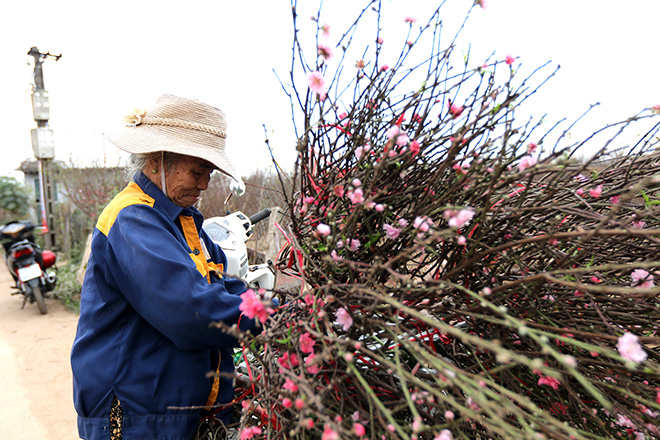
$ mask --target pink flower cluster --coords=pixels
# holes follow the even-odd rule
[[[326,23],[320,27],[323,36],[325,41],[318,43],[317,47],[318,53],[326,62],[330,61],[333,55],[333,49],[331,45],[327,41],[330,35],[330,26]]]
[[[618,339],[617,348],[620,354],[625,360],[637,363],[643,362],[647,357],[646,353],[639,342],[639,337],[633,334],[626,332]]]
[[[589,192],[590,196],[594,198],[599,198],[602,194],[602,185],[599,185],[594,188],[590,189]]]
[[[537,384],[540,385],[545,385],[550,387],[557,391],[558,387],[559,389],[560,383],[556,378],[549,376],[545,376],[539,373],[536,373],[540,376],[539,377]]]
[[[338,309],[335,315],[338,324],[342,326],[344,331],[348,331],[353,324],[353,320],[349,313],[346,309],[342,307],[342,308]]]
[[[323,75],[320,71],[314,71],[309,73],[307,77],[309,89],[313,92],[316,93],[321,100],[325,99],[327,92],[326,84]]]
[[[650,288],[654,287],[654,276],[645,270],[641,269],[635,269],[631,274],[632,281],[631,286],[641,288]]]
[[[450,433],[452,432],[447,429],[443,429],[437,436],[435,436],[433,440],[453,440],[452,434]]]
[[[451,99],[448,103],[449,112],[454,120],[460,116],[465,108],[462,106],[458,106],[451,102]]]
[[[529,155],[527,155],[522,157],[519,164],[518,163],[518,168],[521,172],[535,165],[536,165],[537,161],[535,158]]]
[[[399,235],[401,231],[401,229],[396,227],[389,224],[385,224],[384,223],[383,228],[385,231],[386,237],[390,239],[396,239]]]
[[[469,222],[475,216],[475,211],[470,208],[463,208],[465,209],[455,210],[449,209],[444,211],[443,216],[448,220],[448,224],[451,228],[455,228],[459,229]]]
[[[264,323],[268,318],[269,315],[275,311],[271,308],[267,308],[261,300],[260,300],[252,289],[249,289],[241,295],[242,302],[239,306],[239,310],[245,314],[248,318],[253,319],[256,317],[259,322]]]
[[[263,432],[262,431],[259,427],[245,427],[241,432],[240,436],[240,440],[248,440],[253,438],[254,436],[259,435]]]
[[[401,132],[399,125],[394,125],[387,131],[386,135],[389,141],[395,139],[395,144],[401,146],[407,145],[411,141],[406,133]]]
[[[319,225],[318,223],[316,230],[319,235],[323,237],[327,237],[331,232],[331,227],[325,224],[321,223]]]
[[[363,191],[361,188],[357,188],[353,190],[348,192],[347,195],[353,204],[359,204],[364,202],[365,200]]]
[[[426,216],[421,216],[416,217],[413,223],[413,227],[423,233],[428,232],[433,225],[433,221],[428,217]]]
[[[321,440],[339,440],[339,436],[337,432],[331,427],[327,425],[326,425],[323,432]]]
[[[320,42],[317,46],[318,53],[326,62],[330,61],[333,55],[333,49],[331,45],[326,42]]]

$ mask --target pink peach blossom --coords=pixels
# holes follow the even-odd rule
[[[321,30],[323,35],[325,39],[329,38],[330,34],[330,26],[326,23],[325,22],[323,26],[321,26]]]
[[[610,198],[610,202],[613,204],[618,204],[620,200],[620,196],[614,196]]]
[[[350,315],[346,309],[342,307],[342,308],[338,309],[335,315],[338,324],[342,326],[344,331],[348,331],[353,324],[353,321]]]
[[[299,339],[299,344],[301,352],[306,353],[312,353],[314,352],[314,348],[315,342],[312,336],[307,332],[301,335]]]
[[[629,418],[625,416],[622,414],[618,414],[616,424],[628,428],[634,428],[636,427]]]
[[[363,191],[360,187],[352,191],[349,191],[347,195],[353,204],[356,204],[363,203],[365,200],[363,196]]]
[[[396,239],[399,235],[401,231],[401,229],[388,224],[383,224],[383,228],[385,231],[386,237],[390,239]]]
[[[326,425],[323,432],[321,440],[339,440],[339,436],[336,431],[334,431],[331,427]]]
[[[283,388],[289,391],[294,393],[298,391],[298,387],[291,379],[287,378],[286,377],[285,382]]]
[[[641,269],[635,269],[631,274],[632,281],[631,286],[641,288],[650,288],[654,287],[654,276],[645,270]]]
[[[316,94],[322,99],[324,98],[327,92],[325,80],[321,72],[317,71],[314,71],[309,73],[307,77],[308,81],[309,89]]]
[[[333,55],[333,49],[331,45],[327,43],[323,42],[322,42],[317,45],[318,55],[319,55],[324,58],[325,61],[329,61],[332,59]]]
[[[348,249],[353,252],[357,251],[361,245],[361,242],[357,239],[349,239],[347,243]]]
[[[435,436],[433,440],[453,440],[453,438],[450,430],[446,429],[444,429],[436,436]]]
[[[429,218],[426,216],[419,216],[414,219],[413,227],[417,229],[422,232],[428,232],[431,226],[432,228],[433,225],[433,221]]]
[[[617,347],[620,354],[625,360],[637,363],[643,362],[647,357],[646,353],[639,342],[639,337],[633,334],[625,332],[618,340]]]
[[[448,224],[451,228],[455,228],[460,229],[472,219],[475,215],[475,211],[470,208],[464,208],[466,209],[454,210],[444,210],[443,216],[448,220]]]
[[[507,55],[505,59],[505,63],[509,65],[510,67],[515,61],[515,57],[514,57],[511,55]]]
[[[539,385],[545,385],[550,387],[556,390],[559,388],[560,382],[556,379],[554,377],[548,376],[538,375],[540,376],[537,383]]]
[[[417,140],[413,140],[410,145],[409,148],[413,155],[417,155],[420,151],[420,144]]]
[[[327,237],[331,232],[331,227],[325,224],[321,223],[317,226],[316,230],[318,234],[324,237]]]
[[[245,427],[241,432],[240,436],[240,440],[247,440],[252,439],[255,435],[259,435],[263,432],[262,431],[259,427]]]
[[[536,143],[530,142],[527,147],[527,153],[530,154],[530,155],[535,153],[538,147],[538,146]]]
[[[646,226],[646,222],[642,221],[644,220],[641,220],[637,221],[633,221],[632,224],[632,228],[635,229],[642,229]]]
[[[449,111],[453,119],[459,118],[465,108],[462,106],[458,106],[449,101],[448,104]]]
[[[281,370],[288,370],[299,365],[299,360],[297,354],[285,352],[281,357],[277,359]]]
[[[396,145],[403,146],[407,145],[410,141],[410,140],[407,134],[403,133],[400,133],[397,137],[396,141]]]
[[[487,0],[477,0],[476,2],[482,9],[486,9],[487,7]]]
[[[305,360],[305,364],[307,372],[311,374],[317,374],[320,368],[316,363],[315,360],[318,357],[314,354],[310,354]]]
[[[354,423],[353,425],[353,429],[355,433],[358,437],[362,437],[365,435],[366,431],[366,430],[362,424],[358,423]]]
[[[598,185],[598,186],[589,190],[589,193],[591,197],[598,198],[601,196],[602,192],[602,185]]]
[[[249,289],[241,295],[242,302],[239,306],[239,310],[243,312],[248,318],[253,319],[256,317],[259,322],[264,323],[268,318],[269,314],[274,311],[270,308],[266,308],[262,301],[260,300],[252,289]]]
[[[410,17],[409,16],[404,19],[404,22],[411,24],[415,23],[417,20],[416,18]]]
[[[383,39],[382,37],[378,37],[376,41],[378,44],[382,44],[384,40]]]
[[[522,157],[519,164],[518,163],[518,168],[521,172],[535,165],[536,165],[537,161],[534,157],[527,155]]]

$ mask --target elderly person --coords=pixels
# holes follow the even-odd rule
[[[211,173],[216,169],[236,179],[236,175],[224,151],[226,123],[222,111],[197,101],[164,94],[148,111],[133,111],[128,120],[129,125],[109,139],[118,147],[130,153],[138,169],[131,183],[108,204],[100,216],[93,233],[91,251],[81,295],[80,318],[71,356],[74,384],[74,399],[80,436],[85,439],[191,439],[206,409],[227,407],[218,417],[226,421],[231,414],[233,360],[231,349],[239,344],[235,337],[210,324],[220,322],[256,333],[258,323],[241,315],[239,307],[245,287],[241,281],[223,275],[226,257],[201,228],[203,217],[194,205],[208,185]]]

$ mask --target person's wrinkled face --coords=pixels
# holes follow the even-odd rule
[[[194,157],[179,155],[170,166],[166,172],[166,184],[167,196],[177,205],[185,208],[194,205],[199,199],[202,191],[207,189],[211,174],[215,167],[208,161]]]

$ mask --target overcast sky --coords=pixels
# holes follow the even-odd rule
[[[51,112],[50,124],[55,133],[55,157],[81,165],[94,161],[115,166],[119,159],[116,148],[103,139],[103,134],[115,128],[126,112],[136,106],[145,106],[163,92],[200,99],[224,110],[228,117],[228,151],[241,175],[270,165],[262,125],[266,125],[277,158],[284,166],[293,163],[295,141],[290,121],[290,106],[273,71],[288,82],[292,36],[290,0],[124,1],[99,2],[64,0],[35,0],[9,3],[0,13],[0,142],[1,148],[0,175],[12,174],[22,160],[32,156],[30,129],[35,127],[30,101],[32,68],[27,53],[31,46],[63,56],[58,62],[49,60],[44,63],[45,85],[50,94]],[[571,121],[597,101],[602,104],[591,114],[589,127],[600,127],[660,103],[660,58],[657,49],[660,0],[553,0],[489,0],[486,10],[474,9],[460,44],[471,43],[474,62],[495,52],[495,60],[510,54],[518,58],[515,67],[528,72],[548,61],[562,67],[556,77],[535,97],[532,112],[539,116],[547,112],[554,121],[565,117]],[[382,0],[386,13],[382,24],[385,43],[405,41],[405,16],[415,16],[420,24],[439,3],[426,0]],[[322,20],[331,26],[331,43],[336,41],[356,10],[357,0],[325,0]],[[442,13],[448,25],[461,23],[471,0],[447,0]],[[317,1],[300,0],[299,27],[311,32],[316,26],[308,17],[317,13]]]

